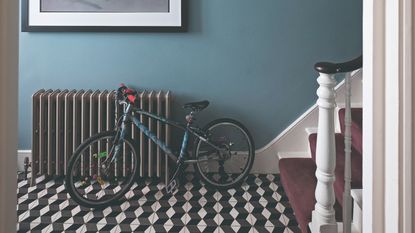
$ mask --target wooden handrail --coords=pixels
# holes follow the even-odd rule
[[[319,62],[315,64],[314,68],[320,73],[331,74],[349,72],[356,70],[362,67],[362,55],[360,55],[360,56],[356,58],[346,62],[341,63],[323,62]]]

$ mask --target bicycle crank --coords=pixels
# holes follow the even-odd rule
[[[179,178],[182,173],[182,169],[183,161],[179,161],[175,172],[169,182],[166,186],[165,188],[166,188],[167,193],[172,194],[173,194],[175,190],[179,187]]]

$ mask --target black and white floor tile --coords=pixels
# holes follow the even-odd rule
[[[62,179],[51,179],[39,178],[36,186],[30,187],[25,180],[19,181],[17,193],[18,197],[17,209],[18,215],[17,232],[163,232],[181,232],[185,233],[208,232],[226,233],[235,232],[268,232],[295,233],[300,232],[291,207],[280,183],[278,175],[250,175],[244,184],[240,187],[233,189],[217,191],[205,186],[191,174],[186,174],[186,183],[177,190],[174,195],[164,194],[164,184],[152,180],[141,181],[142,185],[135,184],[126,195],[126,200],[116,206],[112,206],[99,210],[94,210],[80,206],[71,199],[65,190]]]

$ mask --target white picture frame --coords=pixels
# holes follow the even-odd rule
[[[182,11],[183,7],[182,0],[169,0],[169,8],[168,12],[95,12],[89,11],[81,12],[79,11],[41,12],[41,0],[22,0],[22,31],[26,32],[45,31],[128,31],[182,31],[184,28]]]

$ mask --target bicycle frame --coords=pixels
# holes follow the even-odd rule
[[[196,137],[210,145],[218,151],[222,151],[223,149],[218,147],[210,142],[207,138],[196,131],[203,131],[199,128],[191,126],[191,123],[187,123],[186,125],[171,120],[154,114],[146,111],[130,104],[124,102],[125,106],[123,115],[121,121],[121,128],[120,139],[123,140],[126,134],[126,122],[131,121],[141,131],[156,144],[174,161],[178,163],[196,163],[198,160],[189,160],[186,156],[186,152],[190,134]],[[133,116],[132,112],[142,115],[144,115],[161,122],[167,124],[184,131],[182,143],[179,155],[175,154],[166,143],[158,138],[156,134],[149,130],[140,120],[137,116]]]

